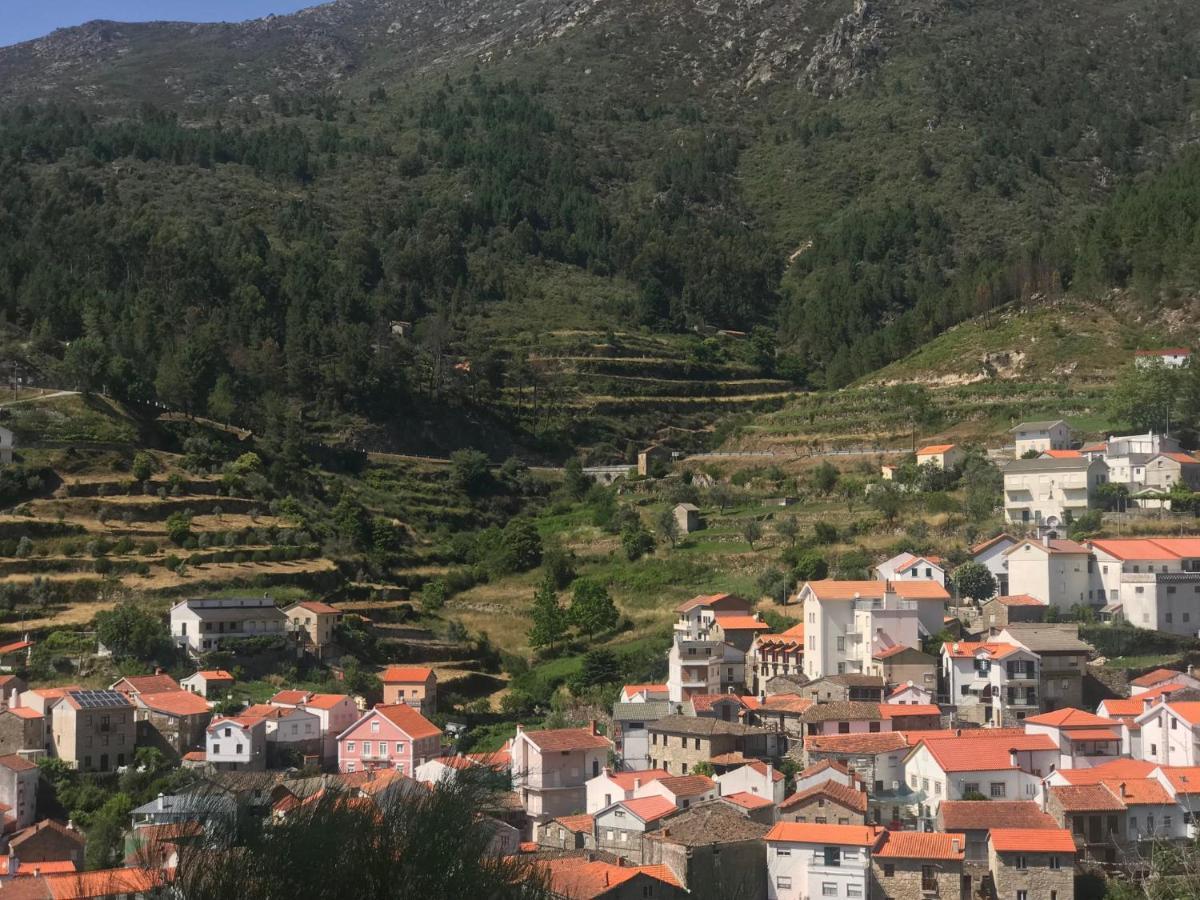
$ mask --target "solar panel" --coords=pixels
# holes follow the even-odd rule
[[[102,708],[127,705],[123,694],[110,690],[89,690],[70,691],[69,694],[81,708],[87,709]]]

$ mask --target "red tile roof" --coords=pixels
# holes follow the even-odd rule
[[[315,614],[322,615],[328,614],[341,615],[341,610],[329,604],[320,601],[310,600],[297,602],[294,606],[299,606]]]
[[[670,776],[657,779],[660,784],[679,797],[692,797],[715,791],[716,785],[715,780],[703,775],[681,775],[677,776]]]
[[[568,830],[572,832],[578,833],[582,832],[591,833],[594,827],[594,819],[593,815],[581,814],[577,815],[559,816],[554,820]]]
[[[813,706],[815,701],[795,694],[775,694],[768,697],[760,703],[759,710],[766,712],[776,711],[780,712],[803,713]]]
[[[26,640],[21,640],[0,646],[0,656],[26,649],[33,646],[34,642]]]
[[[400,683],[408,684],[426,682],[433,673],[432,669],[428,667],[404,666],[388,666],[380,676],[380,681],[385,684]]]
[[[949,594],[942,585],[933,580],[865,581],[826,580],[810,581],[805,584],[819,600],[824,601],[866,599],[882,599],[886,590],[890,586],[900,598],[912,600],[949,600]]]
[[[843,784],[835,780],[830,779],[787,797],[780,805],[781,811],[804,803],[816,797],[825,797],[848,809],[861,813],[865,813],[868,805],[868,798],[866,793]]]
[[[916,452],[916,456],[940,454],[944,453],[954,448],[955,444],[940,444],[938,445],[931,445],[921,448]]]
[[[949,833],[906,831],[887,831],[881,846],[872,851],[872,856],[887,858],[897,858],[931,860],[960,861],[965,857],[965,835],[960,833]]]
[[[1019,594],[1017,595],[1007,595],[996,597],[995,600],[1003,605],[1013,607],[1034,607],[1047,606],[1048,604],[1039,599],[1027,594]]]
[[[1006,540],[1015,543],[1015,539],[1010,535],[1006,533],[1000,533],[998,535],[976,544],[970,548],[971,555],[977,555],[1000,541]]]
[[[924,742],[927,750],[944,772],[998,771],[1018,768],[1012,764],[1010,750],[1024,751],[1047,750],[1057,750],[1058,746],[1049,735],[1031,735],[1003,737],[992,740],[948,741],[940,740]]]
[[[668,686],[665,684],[633,684],[625,685],[622,689],[623,696],[632,696],[639,693],[644,693],[651,694],[660,693],[664,694],[668,693]]]
[[[18,754],[7,754],[0,757],[0,766],[16,772],[35,770],[37,769],[37,765],[28,759]]]
[[[1170,767],[1164,766],[1159,768],[1177,793],[1190,794],[1200,793],[1200,767]]]
[[[880,704],[880,713],[883,719],[890,719],[913,716],[940,716],[941,710],[937,705],[931,704]]]
[[[233,675],[227,671],[218,669],[219,670],[203,670],[193,673],[202,677],[207,681],[235,681]]]
[[[309,696],[308,691],[298,690],[282,690],[273,695],[268,702],[271,704],[281,704],[294,706],[299,705],[305,702]]]
[[[1045,725],[1059,728],[1104,727],[1112,726],[1116,724],[1113,720],[1104,718],[1080,709],[1068,707],[1026,718],[1023,722],[1041,725]]]
[[[939,807],[938,814],[944,827],[949,831],[988,830],[995,828],[1050,828],[1058,826],[1055,820],[1048,814],[1040,809],[1035,801],[1014,801],[992,800],[987,802],[971,801],[943,801]]]
[[[913,648],[903,644],[895,644],[890,647],[873,652],[873,658],[879,660],[886,659],[904,652]]]
[[[520,732],[542,751],[566,751],[596,749],[606,749],[612,744],[605,736],[593,733],[589,728],[566,728],[546,730]]]
[[[670,777],[670,773],[662,769],[653,769],[651,770],[614,772],[607,775],[610,779],[624,790],[630,791],[635,788],[634,782],[638,781],[642,786],[662,778]]]
[[[999,828],[990,832],[990,840],[993,848],[1000,852],[1046,852],[1075,854],[1076,847],[1070,831],[1059,828],[1036,829],[1018,828]]]
[[[1118,758],[1097,766],[1086,768],[1060,769],[1058,774],[1070,784],[1076,785],[1087,784],[1096,784],[1106,780],[1146,778],[1155,767],[1153,763],[1125,758]]]
[[[1103,784],[1087,784],[1085,785],[1056,785],[1049,787],[1048,792],[1058,806],[1066,812],[1089,812],[1122,811],[1126,805]]]
[[[1115,539],[1111,540],[1093,540],[1089,542],[1092,547],[1101,551],[1108,555],[1121,560],[1141,560],[1172,561],[1180,558],[1179,554],[1173,551],[1156,540],[1146,539]]]
[[[649,877],[677,888],[682,887],[667,867],[659,865],[640,867],[610,863],[585,857],[576,856],[542,860],[537,863],[547,874],[551,895],[566,900],[592,900],[639,876]]]
[[[417,739],[440,736],[443,731],[410,706],[402,704],[378,704],[374,709],[387,719],[400,728],[413,739]]]
[[[38,718],[45,718],[44,714],[40,713],[28,707],[9,707],[7,711],[19,717],[27,719]]]
[[[1131,685],[1139,687],[1153,687],[1183,674],[1182,672],[1165,668],[1158,668],[1130,681]]]
[[[45,876],[45,884],[52,900],[86,900],[117,895],[148,893],[163,886],[168,880],[161,870],[131,867],[84,872],[75,874]]]
[[[1120,740],[1120,731],[1115,727],[1113,728],[1086,728],[1067,731],[1064,735],[1068,741],[1111,741]]]
[[[619,801],[622,806],[635,816],[644,822],[652,822],[677,810],[677,806],[665,797],[656,795]]]
[[[758,809],[774,805],[773,801],[765,797],[744,791],[723,795],[720,799],[746,809]]]
[[[752,615],[742,615],[717,612],[716,617],[717,624],[725,631],[734,630],[747,630],[770,631],[770,625]]]
[[[1195,726],[1200,724],[1200,701],[1174,701],[1169,698],[1164,702],[1168,708],[1190,725]]]
[[[177,690],[161,693],[144,693],[139,695],[137,702],[150,710],[172,716],[188,716],[210,714],[211,709],[208,703],[200,696],[187,691]]]
[[[305,708],[310,708],[326,710],[331,709],[343,702],[349,699],[348,695],[342,694],[313,694],[304,704]]]
[[[764,837],[765,841],[775,841],[873,847],[883,830],[877,826],[842,825],[782,822],[774,825]]]
[[[1185,465],[1200,465],[1200,460],[1190,454],[1178,452],[1165,452],[1157,455],[1167,458]]]
[[[849,770],[841,762],[834,760],[826,759],[815,763],[801,772],[798,778],[803,779],[810,777],[828,769],[832,769],[843,774],[849,774]]]
[[[698,694],[691,697],[689,701],[696,713],[711,711],[715,705],[723,701],[730,702],[741,705],[741,700],[737,695],[727,694]]]
[[[748,761],[746,765],[759,774],[765,776],[768,770],[767,764],[756,760]],[[782,781],[784,777],[783,773],[772,767],[772,782]]]
[[[903,749],[909,745],[903,733],[896,732],[880,732],[876,733],[844,734],[816,736],[805,736],[804,745],[807,750],[821,752],[854,753],[875,754]]]
[[[194,750],[184,754],[183,759],[188,761],[197,762],[202,762],[206,761],[206,751],[202,750]]]
[[[126,676],[115,683],[111,689],[124,693],[150,693],[155,694],[182,690],[181,686],[169,675],[158,674],[143,676]]]
[[[742,609],[747,611],[751,608],[749,603],[741,598],[729,593],[720,593],[711,595],[700,595],[683,602],[676,606],[675,612],[683,613],[699,607],[714,606],[719,604],[728,609]]]
[[[1082,457],[1082,452],[1079,450],[1058,450],[1051,449],[1042,452],[1042,456],[1053,459],[1076,458]]]
[[[946,641],[943,645],[946,655],[952,658],[973,658],[982,653],[990,659],[1001,659],[1017,651],[1022,648],[1012,644],[997,642]]]

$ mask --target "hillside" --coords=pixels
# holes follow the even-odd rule
[[[120,399],[151,400],[265,431],[294,416],[328,443],[442,454],[460,445],[560,459],[583,445],[598,459],[683,428],[698,447],[731,409],[755,413],[781,404],[792,390],[844,385],[908,355],[955,323],[1035,294],[1097,296],[1125,286],[1149,309],[1195,295],[1195,273],[1185,265],[1197,210],[1154,216],[1171,192],[1123,206],[1121,187],[1151,180],[1194,139],[1200,8],[1174,0],[871,3],[828,0],[695,4],[684,0],[444,5],[403,0],[342,0],[296,14],[229,26],[94,23],[0,51],[0,236],[0,303],[10,324],[4,353],[43,370],[46,384],[100,388]],[[567,346],[555,333],[577,331],[595,346],[615,332],[654,346],[629,355],[669,361],[596,371],[595,349]],[[1172,229],[1166,260],[1121,245],[1123,226],[1143,215]],[[753,334],[744,351],[700,337],[716,327]]]

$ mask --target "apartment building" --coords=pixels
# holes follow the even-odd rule
[[[176,643],[194,654],[210,651],[244,638],[257,637],[284,636],[288,625],[288,618],[269,596],[258,597],[196,598],[183,600],[170,608],[170,632]]]
[[[1003,471],[1005,516],[1007,521],[1016,524],[1057,528],[1086,513],[1091,508],[1091,498],[1096,488],[1108,480],[1108,466],[1103,460],[1080,457],[1016,459],[1006,464]]]
[[[1069,425],[1064,420],[1049,420],[1047,421],[1033,421],[1020,423],[1009,430],[1014,439],[1015,458],[1019,459],[1032,450],[1039,453],[1052,450],[1070,450],[1072,437]]]
[[[771,900],[809,900],[813,898],[842,898],[846,900],[861,900],[868,897],[871,850],[879,840],[882,830],[875,826],[779,822],[764,837],[767,848],[767,897]]]
[[[990,641],[986,642],[946,642],[942,649],[942,681],[945,692],[945,701],[960,721],[1005,727],[1040,711],[1039,677],[1040,659],[1036,654],[1011,642]]]
[[[1027,595],[1064,611],[1076,605],[1096,604],[1092,569],[1094,564],[1088,547],[1077,542],[1044,536],[1041,540],[1025,540],[1011,547],[1005,554],[1008,561],[1009,579],[1009,590],[1011,594]]]
[[[1194,635],[1200,631],[1200,538],[1130,539],[1094,540],[1088,543],[1094,558],[1096,604],[1104,603],[1105,613],[1136,626],[1182,635]]]
[[[597,731],[594,721],[590,727],[526,731],[519,726],[511,748],[513,787],[528,815],[538,824],[554,817],[573,814],[585,809],[587,800],[587,781],[600,775],[612,746],[611,742]]]
[[[72,689],[66,691],[60,702],[55,703],[50,713],[53,744],[56,755],[81,771],[109,772],[132,762],[137,735],[133,706],[125,695],[111,690]]]

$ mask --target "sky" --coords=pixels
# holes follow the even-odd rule
[[[106,19],[120,21],[172,20],[207,22],[216,21],[236,21],[289,12],[315,5],[323,0],[0,0],[0,47],[42,36],[57,28],[77,25],[93,19]]]

